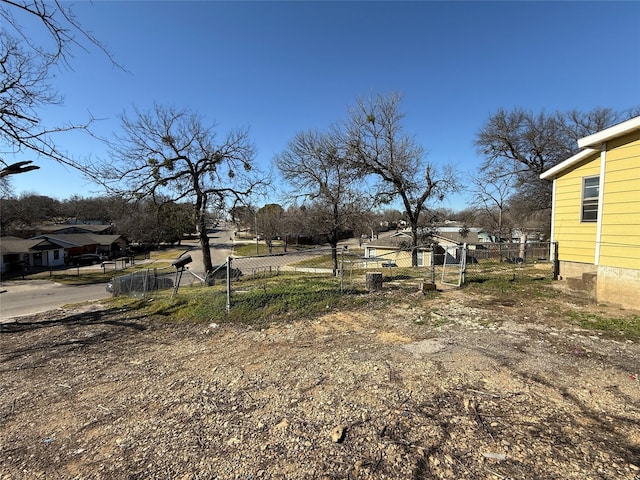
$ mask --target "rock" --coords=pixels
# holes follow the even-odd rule
[[[490,452],[486,452],[481,455],[486,459],[490,459],[498,461],[502,461],[506,460],[506,455],[501,453]]]
[[[334,443],[340,443],[344,440],[345,432],[346,434],[346,429],[343,425],[339,425],[335,427],[334,427],[331,432],[331,438]]]
[[[289,426],[289,422],[285,417],[281,422],[276,425],[276,428],[284,430],[285,429]]]
[[[228,446],[233,446],[237,445],[241,443],[241,440],[236,437],[232,437],[226,442]]]

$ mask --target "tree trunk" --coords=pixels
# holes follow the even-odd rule
[[[338,271],[338,266],[337,245],[337,241],[333,239],[330,243],[333,268],[333,276],[336,276]]]
[[[196,215],[196,221],[203,259],[203,266],[206,274],[213,269],[211,258],[209,239],[206,227],[206,217],[205,213],[206,207],[206,197],[204,198],[198,194],[195,205]]]
[[[203,258],[203,266],[206,272],[210,272],[213,268],[211,258],[209,239],[206,229],[206,227],[200,231],[200,240]]]
[[[412,250],[411,254],[412,262],[412,267],[418,267],[418,250],[417,248],[418,244],[418,240],[417,223],[412,222],[411,228],[412,240]]]

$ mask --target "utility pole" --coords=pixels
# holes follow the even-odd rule
[[[256,243],[256,255],[260,254],[259,253],[258,238],[257,217],[257,211],[255,211],[254,214],[255,233]]]

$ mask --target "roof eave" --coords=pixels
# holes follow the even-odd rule
[[[568,159],[560,163],[548,170],[540,174],[540,178],[546,180],[552,180],[560,173],[568,169],[587,158],[594,154],[599,152],[599,150],[592,148],[588,148],[581,151],[576,154]]]
[[[640,116],[638,116],[616,125],[582,138],[578,140],[578,145],[580,148],[591,147],[598,147],[603,143],[615,138],[632,132],[636,130],[640,130]]]

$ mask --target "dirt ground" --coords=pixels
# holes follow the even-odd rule
[[[404,295],[395,306],[381,311],[374,302],[354,312],[329,312],[317,320],[277,324],[261,329],[246,326],[172,322],[164,318],[141,318],[134,312],[114,310],[100,304],[52,312],[3,325],[1,336],[1,441],[0,478],[193,479],[640,479],[640,345],[635,341],[610,339],[565,323],[565,310],[595,308],[570,297],[504,301],[459,290],[432,296]]]

